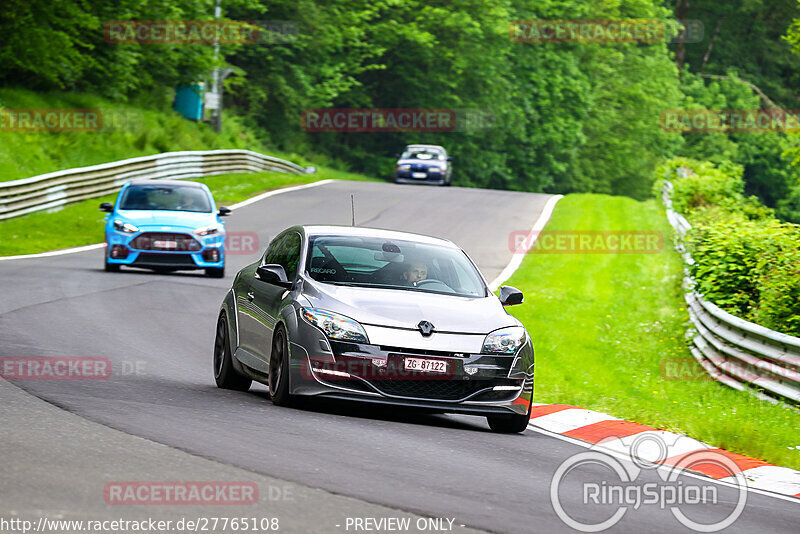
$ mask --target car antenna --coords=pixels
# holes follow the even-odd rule
[[[351,194],[351,206],[352,222],[352,226],[355,227],[355,222],[354,203],[354,197],[352,193]]]

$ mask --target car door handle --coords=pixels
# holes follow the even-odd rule
[[[255,296],[254,292],[251,291],[247,293],[247,297],[250,301],[254,300]]]

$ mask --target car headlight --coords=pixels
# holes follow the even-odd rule
[[[520,326],[514,326],[497,330],[487,335],[484,341],[482,349],[482,353],[497,354],[514,354],[526,342],[526,332],[524,328]]]
[[[204,236],[216,234],[222,230],[222,225],[211,225],[211,226],[199,228],[194,230],[193,233],[200,236]]]
[[[117,219],[118,220],[114,220],[113,225],[114,229],[121,232],[130,233],[134,233],[139,231],[139,228],[132,224],[125,222],[121,220]]]
[[[443,169],[439,167],[431,167],[427,170],[432,173],[439,173],[443,172]]]
[[[404,165],[399,165],[397,166],[397,170],[401,171],[405,171],[410,170],[411,166],[408,164],[402,164]]]
[[[365,331],[361,325],[354,320],[339,314],[314,308],[304,308],[301,309],[301,315],[306,321],[320,329],[331,339],[364,343],[368,343],[368,339]]]

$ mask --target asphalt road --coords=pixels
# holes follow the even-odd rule
[[[402,186],[378,183],[336,182],[278,195],[236,210],[228,220],[228,231],[257,238],[255,253],[228,256],[228,276],[223,280],[206,279],[198,273],[160,274],[130,270],[119,273],[102,272],[102,251],[0,263],[0,356],[73,356],[110,358],[115,372],[106,380],[14,382],[26,391],[90,421],[253,473],[321,490],[392,509],[426,516],[455,518],[455,531],[465,526],[496,532],[571,532],[553,510],[549,485],[559,464],[586,449],[533,430],[513,436],[492,434],[483,418],[424,414],[340,403],[307,402],[295,410],[273,406],[260,385],[246,394],[216,389],[210,365],[217,310],[236,270],[257,258],[272,237],[287,226],[300,223],[350,224],[350,193],[354,194],[357,225],[430,234],[451,239],[466,249],[490,282],[510,260],[509,233],[531,228],[549,196],[473,189]],[[796,532],[798,505],[752,492],[742,515],[727,532]],[[597,465],[574,473],[561,486],[562,503],[575,518],[609,517],[615,508],[583,504],[582,485],[588,480],[605,481],[609,473]],[[628,510],[613,532],[688,532],[669,510],[654,504]],[[709,523],[730,513],[736,501],[735,490],[719,486],[719,503],[683,507],[689,517]],[[330,512],[312,505],[306,512],[323,530],[331,528]],[[655,472],[643,472],[638,480],[661,483]],[[63,450],[66,463],[71,451]],[[686,476],[686,484],[698,483]]]

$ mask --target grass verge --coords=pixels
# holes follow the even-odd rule
[[[103,236],[104,214],[97,209],[101,202],[114,202],[115,195],[92,199],[68,205],[57,211],[34,213],[0,222],[0,256],[29,254],[102,242]],[[217,205],[230,205],[269,190],[327,179],[356,180],[373,180],[363,175],[320,167],[315,174],[300,175],[272,172],[221,175],[193,180],[206,183],[213,193]]]
[[[546,230],[550,231],[655,230],[666,236],[664,252],[653,254],[529,254],[508,283],[524,291],[527,303],[509,310],[526,325],[536,345],[536,371],[535,402],[572,404],[651,426],[682,433],[726,450],[759,458],[778,465],[800,469],[800,410],[757,400],[752,395],[730,389],[697,372],[671,374],[670,369],[695,369],[684,335],[689,322],[681,287],[681,258],[669,247],[671,230],[660,207],[654,201],[640,202],[624,197],[578,194],[561,199]]]

